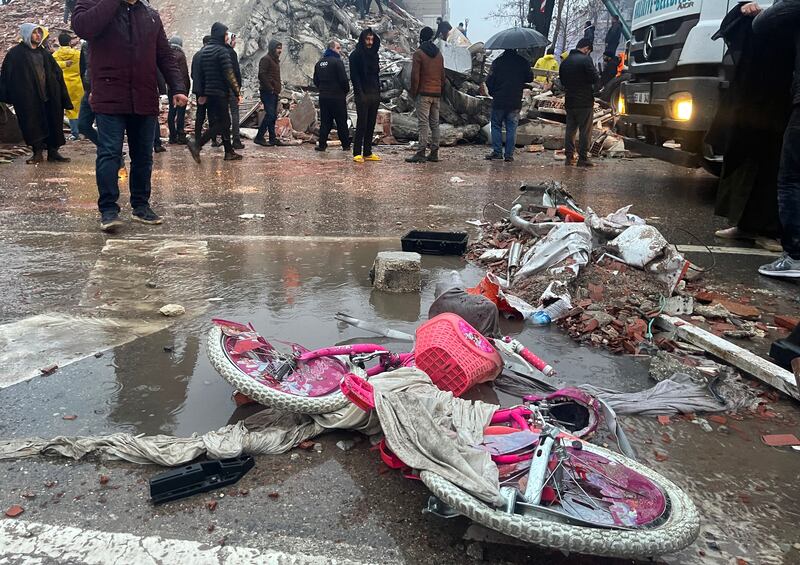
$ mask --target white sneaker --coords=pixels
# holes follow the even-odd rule
[[[730,239],[755,240],[756,236],[747,232],[746,232],[735,226],[729,228],[718,230],[714,234],[717,238]]]
[[[767,276],[785,278],[800,278],[800,259],[793,259],[787,254],[784,255],[772,263],[761,266],[758,270],[760,274]]]

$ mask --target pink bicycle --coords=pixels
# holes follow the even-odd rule
[[[352,373],[365,378],[404,366],[417,366],[432,378],[434,384],[459,396],[474,385],[496,378],[506,364],[500,354],[532,372],[539,371],[548,376],[554,374],[553,368],[512,338],[490,339],[483,336],[462,319],[454,314],[443,314],[419,326],[416,332],[414,350],[406,353],[394,353],[382,346],[368,343],[324,348],[312,351],[294,343],[274,342],[285,347],[278,348],[259,334],[252,325],[216,319],[208,337],[208,355],[212,364],[222,377],[244,396],[263,405],[303,414],[316,414],[333,412],[347,405],[349,401],[340,391],[340,384],[346,375]]]

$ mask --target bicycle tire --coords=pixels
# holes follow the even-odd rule
[[[300,414],[322,414],[337,411],[351,403],[344,394],[338,390],[331,394],[319,397],[303,397],[282,392],[258,382],[241,371],[231,363],[222,345],[224,335],[220,327],[215,325],[209,332],[207,343],[208,356],[212,365],[222,377],[226,381],[238,391],[262,405]]]
[[[505,513],[476,498],[440,476],[430,471],[422,471],[420,478],[433,494],[461,514],[482,525],[511,537],[540,546],[575,553],[608,557],[629,558],[647,558],[675,552],[689,546],[697,537],[700,525],[698,512],[693,502],[679,487],[653,470],[626,457],[595,445],[584,443],[584,449],[615,461],[632,469],[649,479],[660,488],[668,499],[669,515],[663,523],[652,528],[631,530],[620,530],[579,526],[556,522],[538,517]]]

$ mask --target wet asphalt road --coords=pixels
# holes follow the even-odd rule
[[[316,347],[364,337],[364,332],[338,327],[332,316],[341,310],[409,332],[427,313],[435,283],[448,269],[460,269],[470,283],[481,273],[456,259],[424,257],[422,295],[388,296],[371,292],[366,274],[377,250],[399,248],[399,237],[411,229],[472,230],[464,220],[480,218],[487,202],[508,205],[521,182],[562,180],[576,199],[605,214],[629,203],[676,244],[713,243],[713,230],[725,224],[713,218],[714,178],[645,159],[604,161],[593,171],[566,169],[550,154],[521,154],[513,165],[483,162],[481,147],[443,150],[444,162],[414,167],[401,162],[407,151],[388,147],[383,163],[355,165],[338,149],[319,156],[308,147],[265,150],[248,145],[245,161],[231,165],[210,149],[198,168],[180,146],[155,157],[153,203],[166,224],[151,228],[130,224],[113,237],[98,233],[92,156],[83,142],[67,147],[72,164],[28,166],[21,160],[0,167],[0,246],[5,267],[0,273],[0,324],[19,324],[37,315],[58,318],[61,324],[34,343],[13,344],[39,368],[51,363],[59,342],[74,343],[77,325],[93,317],[140,324],[132,336],[115,327],[103,327],[77,361],[54,372],[0,390],[1,439],[124,432],[183,436],[210,431],[240,418],[226,385],[207,362],[204,337],[212,316],[253,322],[264,334]],[[598,559],[557,556],[536,548],[464,541],[467,520],[445,521],[420,512],[427,498],[424,487],[385,470],[364,442],[346,453],[334,445],[348,433],[322,437],[323,450],[258,458],[256,468],[234,487],[155,508],[148,501],[146,479],[159,471],[154,467],[42,458],[0,462],[0,509],[20,503],[26,512],[16,520],[201,542],[206,547],[243,546],[367,562],[450,563],[474,559],[481,553],[487,562],[596,563]],[[771,420],[749,418],[731,429],[706,432],[683,420],[666,428],[649,419],[625,419],[641,458],[691,493],[704,517],[702,537],[693,547],[664,561],[686,563],[727,563],[740,557],[752,563],[798,562],[796,520],[800,513],[796,454],[764,447],[757,436],[763,433],[797,432],[798,409],[780,401]],[[646,359],[614,357],[602,351],[577,346],[556,328],[537,330],[510,325],[506,329],[552,360],[567,383],[588,382],[631,391],[649,386]],[[769,293],[763,300],[796,305],[797,285],[768,281],[753,273],[769,257],[721,254],[709,278],[709,285],[756,287]],[[157,308],[170,301],[187,305],[188,314],[165,329]],[[0,563],[25,561],[0,550]],[[696,263],[710,265],[708,254],[696,254]],[[184,242],[187,248],[163,249],[170,242]],[[655,461],[655,450],[669,455],[668,461]],[[266,215],[264,219],[239,219],[249,213]],[[487,387],[477,396],[497,399]],[[212,513],[205,504],[214,498],[219,504]]]

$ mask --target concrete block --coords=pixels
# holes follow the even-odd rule
[[[376,258],[372,270],[374,274],[373,285],[376,290],[399,293],[410,292],[419,292],[421,287],[420,273],[421,269],[421,254],[410,252],[379,252]]]

